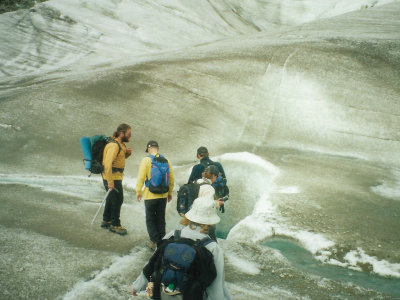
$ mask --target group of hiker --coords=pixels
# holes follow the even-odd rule
[[[224,211],[224,202],[229,198],[229,190],[226,184],[226,178],[224,170],[221,164],[210,159],[208,151],[206,147],[197,148],[197,157],[200,162],[193,167],[187,184],[183,185],[178,191],[177,210],[182,218],[180,222],[182,229],[166,233],[165,211],[167,202],[171,202],[174,183],[174,174],[170,163],[164,156],[159,153],[159,146],[157,141],[152,140],[147,143],[145,151],[148,155],[143,158],[139,167],[136,189],[136,199],[139,203],[143,198],[145,207],[147,232],[149,236],[148,246],[154,251],[153,255],[131,287],[130,291],[135,297],[139,291],[146,290],[147,295],[153,299],[230,299],[231,297],[224,284],[224,262],[223,253],[217,242],[216,235],[216,225],[220,220],[216,210]],[[121,225],[120,216],[121,206],[123,202],[123,189],[122,182],[125,165],[125,159],[131,155],[132,149],[126,146],[131,137],[132,131],[130,126],[126,124],[120,124],[112,137],[105,140],[102,156],[102,175],[104,186],[108,194],[106,199],[101,227],[121,235],[127,234],[127,230]]]

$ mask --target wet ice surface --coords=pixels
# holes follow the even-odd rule
[[[227,172],[231,194],[217,234],[228,239],[219,241],[225,252],[227,286],[236,299],[313,299],[342,298],[347,299],[396,298],[389,286],[400,277],[400,241],[399,134],[400,24],[398,19],[400,3],[380,6],[390,1],[329,1],[317,5],[314,1],[272,1],[268,2],[210,1],[195,6],[189,1],[147,1],[71,1],[50,1],[30,11],[25,10],[0,16],[1,77],[0,82],[0,188],[1,282],[4,287],[0,298],[131,299],[126,290],[151,254],[147,247],[143,205],[134,201],[135,176],[147,139],[158,139],[162,151],[173,164],[178,186],[186,182],[197,146],[206,145],[214,159],[221,161]],[[100,216],[92,228],[90,223],[105,194],[99,177],[85,178],[79,143],[79,136],[111,132],[122,120],[132,125],[134,155],[127,162],[125,184],[126,192],[121,218],[129,233],[126,237],[117,236],[99,228]],[[264,243],[277,238],[289,239],[320,262],[354,272],[361,271],[374,276],[388,276],[389,290],[330,278],[298,267],[277,250],[265,247]],[[179,218],[172,202],[167,209],[167,230],[173,230]]]
[[[313,181],[289,174],[285,169],[287,162],[299,164],[302,159],[307,161],[310,157],[294,153],[285,153],[281,162],[275,165],[252,153],[229,153],[213,158],[223,163],[226,171],[230,174],[231,198],[226,204],[226,213],[221,215],[222,221],[217,227],[219,236],[223,230],[229,231],[227,240],[220,242],[225,251],[228,288],[239,300],[250,295],[257,299],[276,298],[292,299],[325,297],[332,294],[354,299],[368,297],[391,298],[390,283],[394,279],[388,279],[389,291],[368,285],[368,280],[357,286],[356,282],[315,275],[293,265],[277,251],[261,246],[262,242],[277,237],[291,238],[321,261],[330,264],[384,275],[399,276],[396,233],[388,233],[383,237],[378,227],[361,238],[362,229],[342,234],[342,228],[361,227],[363,223],[354,210],[349,213],[353,221],[333,220],[343,213],[349,208],[335,207],[333,211],[321,209],[325,200],[305,191]],[[132,188],[135,178],[125,178],[126,193],[121,218],[129,233],[127,237],[119,237],[99,228],[101,215],[91,228],[90,222],[104,194],[99,178],[92,178],[72,176],[20,176],[2,174],[0,178],[3,190],[7,196],[2,199],[2,238],[5,242],[3,265],[9,272],[5,276],[17,276],[19,283],[32,278],[49,284],[46,290],[39,285],[32,292],[28,288],[18,293],[19,297],[26,298],[34,291],[45,297],[61,296],[65,299],[85,299],[128,298],[127,287],[140,271],[151,253],[145,246],[146,236],[143,206],[135,201]],[[175,198],[167,210],[167,229],[172,230],[178,219],[175,209]],[[32,249],[26,259],[13,265],[12,255],[19,255],[26,247]],[[188,166],[176,167],[178,182],[187,177]],[[72,190],[85,185],[92,186],[80,195],[75,195]],[[398,226],[391,220],[381,219],[382,227]],[[325,157],[321,164],[325,166],[332,159],[337,164],[342,158]],[[376,227],[375,217],[382,218],[382,213],[377,213],[367,221]],[[353,202],[354,209],[364,209],[365,203]],[[21,243],[25,245],[15,254],[10,250]],[[382,258],[384,253],[393,255],[391,263]],[[62,277],[64,293],[59,294],[60,286],[56,283]],[[8,295],[16,292],[13,285],[6,289]],[[286,182],[295,183],[295,177],[298,181],[296,186],[287,186]],[[358,251],[365,252],[363,257],[352,254]],[[329,184],[337,184],[341,181],[329,179]],[[341,203],[333,199],[329,199],[334,206]],[[318,184],[324,184],[323,178],[319,179]],[[348,168],[354,168],[350,159]],[[326,168],[314,166],[317,171]],[[68,277],[64,276],[64,270],[68,270]],[[80,255],[75,255],[72,251],[79,251]],[[386,215],[393,212],[382,210]],[[43,258],[42,252],[50,254]],[[358,236],[356,243],[351,240]],[[8,240],[13,239],[14,247]],[[276,154],[271,150],[271,158]],[[381,249],[375,247],[379,242]],[[70,265],[72,256],[74,265]],[[352,183],[353,195],[355,187]]]
[[[3,55],[0,59],[0,77],[34,74],[52,71],[60,68],[69,69],[69,65],[85,56],[84,68],[93,65],[112,64],[118,61],[126,65],[126,60],[132,58],[137,61],[145,55],[180,49],[195,45],[199,45],[222,39],[261,32],[267,32],[339,15],[356,10],[370,8],[388,3],[397,2],[392,0],[359,0],[350,2],[342,0],[328,0],[318,4],[313,1],[295,1],[291,0],[281,1],[261,1],[245,2],[236,0],[196,2],[192,1],[111,1],[51,0],[27,10],[20,10],[16,12],[3,14],[0,23],[4,29],[0,38],[0,45]]]

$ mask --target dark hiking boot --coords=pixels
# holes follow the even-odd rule
[[[111,225],[111,221],[102,221],[101,225],[100,226],[100,227],[105,229],[109,229]]]
[[[116,233],[120,235],[125,235],[127,234],[127,230],[122,226],[116,226],[110,225],[109,230],[114,233]]]

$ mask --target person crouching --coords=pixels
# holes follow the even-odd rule
[[[181,230],[176,230],[166,234],[162,242],[148,262],[141,273],[130,288],[131,294],[135,296],[147,287],[147,294],[154,299],[167,299],[171,297],[175,299],[191,300],[202,299],[215,300],[232,299],[225,285],[224,276],[224,258],[223,251],[218,244],[209,237],[208,233],[209,229],[220,221],[216,208],[216,203],[213,199],[200,197],[194,200],[192,207],[179,222],[185,227]]]

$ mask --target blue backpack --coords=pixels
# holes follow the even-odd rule
[[[216,199],[217,198],[225,198],[226,201],[229,197],[229,189],[227,185],[227,180],[224,176],[224,175],[221,171],[220,165],[209,159],[202,162],[201,163],[205,168],[210,167],[208,166],[212,165],[216,166],[219,170],[219,174],[216,181],[212,184],[212,185],[215,190]]]
[[[181,238],[181,230],[176,230],[173,237],[167,240],[163,240],[148,263],[142,271],[148,280],[154,282],[153,299],[158,299],[164,290],[173,295],[180,295],[185,300],[203,300],[206,288],[211,285],[217,275],[213,255],[205,246],[214,241],[207,237],[201,240],[194,240],[186,238]]]
[[[165,157],[161,155],[157,156],[149,155],[152,160],[151,173],[151,178],[145,182],[146,187],[148,187],[150,192],[156,194],[163,194],[169,192],[169,175],[170,173],[169,168],[168,161]]]

